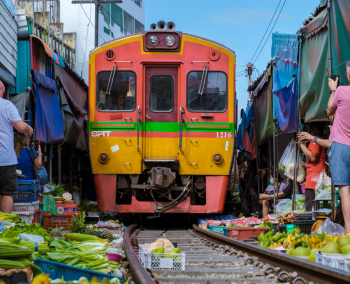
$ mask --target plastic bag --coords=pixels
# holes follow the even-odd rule
[[[304,212],[306,211],[305,208],[305,196],[301,194],[297,194],[296,197],[296,210],[299,210]]]
[[[54,185],[45,184],[43,188],[43,193],[47,193],[52,191],[56,188],[55,187]]]
[[[120,239],[113,240],[110,244],[113,246],[111,247],[117,248],[122,250],[123,248],[123,238],[119,238]]]
[[[331,222],[330,218],[327,218],[320,228],[318,228],[316,232],[320,235],[323,231],[325,234],[338,235],[344,234],[345,230],[341,225]]]
[[[331,178],[328,176],[327,175],[325,171],[322,171],[319,177],[317,184],[315,188],[316,191],[315,196],[315,200],[331,200],[332,189],[331,182]]]
[[[43,198],[43,211],[46,212],[53,214],[55,216],[57,216],[57,211],[54,196],[50,195],[44,195]]]
[[[283,175],[285,172],[286,165],[289,160],[289,157],[292,151],[294,155],[294,149],[293,140],[291,140],[291,141],[287,146],[279,162],[278,169]]]
[[[113,222],[108,221],[104,222],[105,221],[98,221],[97,225],[95,226],[100,227],[111,227],[113,228],[120,227],[120,225]]]
[[[284,214],[284,213],[292,210],[292,200],[290,199],[284,199],[280,200],[276,206],[277,215],[278,214]]]
[[[30,241],[35,243],[44,242],[44,238],[43,237],[39,235],[35,235],[22,233],[17,236],[23,241]]]

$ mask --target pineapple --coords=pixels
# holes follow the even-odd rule
[[[82,211],[81,216],[77,215],[77,214],[72,217],[72,224],[69,228],[71,233],[82,233],[86,232],[85,216],[85,212],[83,212]]]
[[[57,228],[57,225],[56,228],[51,230],[49,233],[50,236],[54,238],[60,238],[64,237],[62,230],[64,228]]]
[[[107,229],[102,229],[103,233],[101,237],[102,239],[106,239],[110,242],[113,241],[114,238],[112,233]]]
[[[92,234],[95,233],[96,229],[96,228],[95,224],[94,226],[88,226],[86,227],[86,231],[88,234]]]

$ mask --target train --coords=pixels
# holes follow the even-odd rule
[[[229,194],[229,183],[233,164],[235,148],[236,104],[235,79],[236,58],[234,51],[221,44],[205,38],[176,31],[174,23],[161,21],[156,24],[152,24],[149,31],[129,35],[104,43],[90,52],[89,67],[89,119],[88,123],[90,159],[98,204],[101,211],[116,212],[120,214],[155,214],[172,213],[203,214],[222,213]]]

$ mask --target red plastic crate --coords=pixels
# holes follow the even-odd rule
[[[249,237],[254,236],[258,237],[260,234],[261,233],[265,233],[266,229],[267,228],[241,227],[230,227],[228,228],[227,228],[229,233],[229,237],[234,238],[238,238],[239,240],[248,239]]]
[[[46,231],[47,230],[51,228],[60,228],[69,229],[69,227],[72,223],[72,218],[74,214],[62,214],[55,216],[54,216],[50,213],[44,213],[43,218],[43,227]]]

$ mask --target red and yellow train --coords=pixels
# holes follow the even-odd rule
[[[100,210],[121,213],[223,213],[227,193],[233,157],[235,124],[235,53],[228,48],[211,40],[175,31],[174,24],[160,21],[148,31],[123,37],[103,44],[92,51],[90,57],[89,124],[89,147],[96,191]]]

